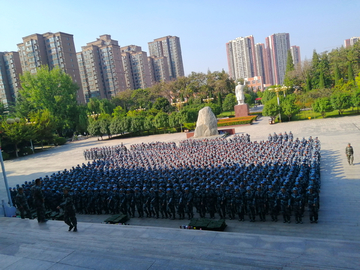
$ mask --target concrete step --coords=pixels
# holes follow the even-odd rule
[[[232,232],[218,232],[126,225],[113,225],[79,222],[78,226],[79,232],[68,232],[66,224],[60,221],[49,221],[45,224],[38,224],[36,220],[22,220],[18,218],[0,218],[0,269],[140,269],[271,269],[360,269],[360,241],[346,241],[287,236],[277,236]]]

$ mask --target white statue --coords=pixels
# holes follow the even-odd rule
[[[245,85],[241,85],[241,84],[239,81],[238,84],[235,89],[236,98],[238,102],[238,105],[245,104],[245,100],[244,89]]]

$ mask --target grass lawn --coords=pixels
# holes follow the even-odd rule
[[[222,114],[217,115],[217,118],[223,118],[233,116],[235,116],[235,111],[227,111],[225,112],[220,113]]]
[[[308,120],[310,116],[311,118],[312,119],[321,119],[323,118],[321,114],[319,113],[317,113],[312,110],[308,110],[306,111],[302,111],[298,114],[292,117],[292,121],[304,120]],[[325,118],[336,117],[346,116],[353,115],[357,115],[360,113],[354,108],[350,109],[344,110],[342,114],[340,115],[338,114],[338,110],[335,110],[331,112],[327,112],[325,115]],[[287,117],[286,117],[282,120],[287,120]]]

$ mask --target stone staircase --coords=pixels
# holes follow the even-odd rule
[[[360,241],[349,241],[320,239],[286,236],[278,236],[232,232],[219,232],[125,225],[113,225],[79,222],[77,233],[67,231],[67,225],[60,221],[49,221],[44,224],[38,224],[36,220],[22,220],[18,218],[0,218],[0,269],[71,269],[202,269],[360,269]]]

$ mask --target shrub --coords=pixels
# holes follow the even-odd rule
[[[190,130],[194,130],[196,126],[196,123],[184,123],[183,125],[185,128],[186,129]]]
[[[253,115],[255,116],[238,117],[223,119],[219,120],[218,123],[218,127],[226,126],[237,125],[251,124],[252,123],[255,118],[256,120],[257,115]]]
[[[3,161],[4,160],[9,160],[10,158],[9,154],[5,152],[2,152]]]
[[[54,137],[54,144],[57,145],[64,145],[66,142],[66,138],[62,137]]]
[[[253,119],[249,119],[247,120],[233,121],[218,123],[218,127],[226,126],[239,125],[251,124],[253,121]]]
[[[31,148],[27,147],[24,148],[19,151],[20,156],[21,155],[25,155],[32,154],[33,153]]]

